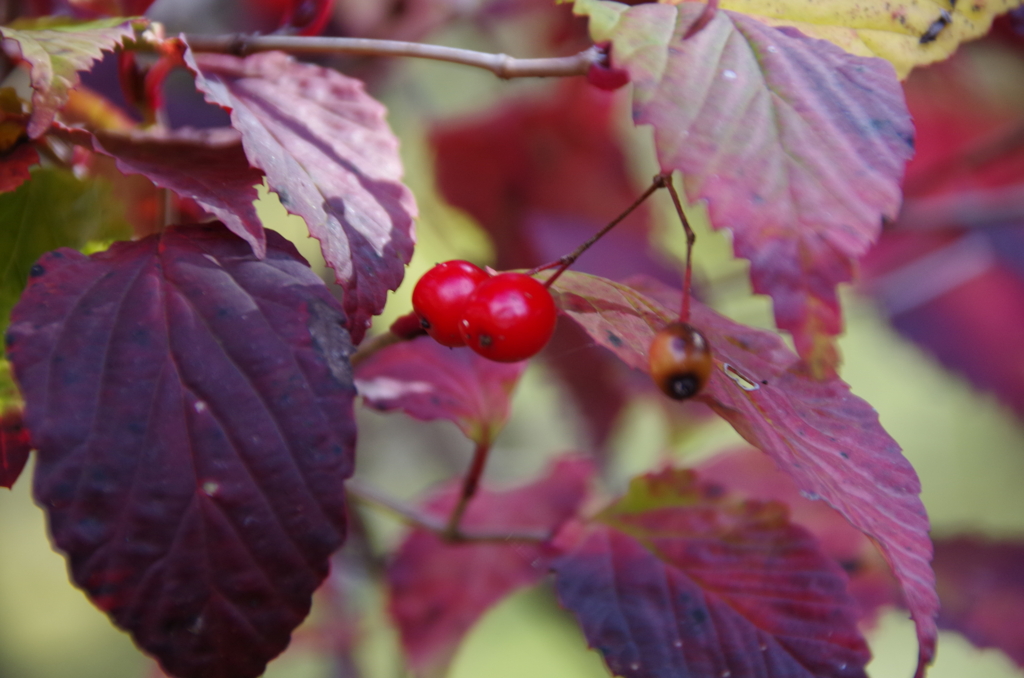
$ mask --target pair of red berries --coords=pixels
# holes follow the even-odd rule
[[[413,291],[412,300],[414,310],[426,332],[439,343],[449,347],[468,346],[478,354],[498,362],[516,362],[533,356],[545,346],[553,334],[557,317],[555,304],[547,288],[532,277],[519,273],[504,273],[493,275],[466,261],[454,260],[438,264],[421,277]]]
[[[480,355],[499,362],[514,362],[532,357],[546,345],[554,330],[557,315],[555,305],[547,288],[530,276],[518,273],[504,273],[492,276],[472,263],[455,260],[439,264],[426,273],[417,283],[412,296],[414,310],[426,332],[440,344],[451,347],[468,346]],[[685,400],[699,393],[710,379],[713,363],[710,346],[702,333],[687,323],[672,322],[656,334],[648,351],[649,370],[653,380],[664,393],[673,399]]]

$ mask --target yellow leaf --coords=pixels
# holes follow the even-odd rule
[[[987,33],[995,17],[1021,5],[1021,0],[830,0],[824,3],[817,0],[720,0],[719,8],[753,16],[772,26],[791,26],[810,36],[830,41],[850,53],[863,56],[876,56],[891,61],[901,79],[906,77],[914,67],[942,60],[951,55],[960,43],[979,37]],[[680,4],[681,0],[660,0],[666,4]]]

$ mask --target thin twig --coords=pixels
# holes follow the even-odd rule
[[[257,52],[279,50],[294,54],[349,54],[379,56],[402,56],[436,60],[482,68],[504,79],[524,77],[560,77],[585,75],[591,66],[602,62],[606,57],[599,47],[593,47],[572,56],[551,58],[521,59],[510,56],[442,46],[400,41],[357,38],[227,34],[223,35],[188,35],[185,40],[193,51],[227,53],[242,56]]]
[[[672,182],[671,172],[664,175],[665,184],[669,192],[678,215],[682,223],[687,239],[687,248],[684,275],[682,304],[680,312],[680,322],[689,322],[692,273],[692,251],[696,238],[695,234],[689,224],[684,212],[681,200]]]
[[[375,505],[388,511],[408,524],[430,531],[446,541],[457,543],[482,542],[496,542],[500,543],[515,542],[542,543],[551,539],[551,534],[545,531],[521,531],[517,532],[505,531],[492,532],[484,531],[466,531],[460,530],[455,534],[449,534],[445,521],[426,514],[414,506],[388,496],[356,479],[351,479],[346,482],[346,491],[352,498],[365,504]]]
[[[553,262],[539,266],[527,273],[531,275],[558,266],[558,270],[543,283],[545,287],[550,288],[560,275],[572,265],[582,254],[633,212],[651,195],[657,190],[665,186],[665,174],[660,174],[655,176],[650,186],[629,207],[593,236],[578,247],[572,253],[565,255]]]
[[[489,443],[477,443],[470,467],[463,479],[459,498],[456,505],[453,509],[445,529],[448,536],[453,537],[459,534],[460,522],[471,500],[476,492],[487,461],[490,448]]]

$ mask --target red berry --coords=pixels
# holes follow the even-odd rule
[[[499,362],[513,362],[526,359],[538,353],[547,343],[553,334],[557,317],[556,305],[546,287],[530,276],[518,273],[502,273],[480,283],[466,304],[460,326],[462,338],[469,347],[480,355]]]
[[[705,386],[711,375],[713,364],[710,348],[706,338],[697,330],[687,323],[673,322],[658,332],[650,345],[648,358],[651,377],[662,391],[672,399],[683,400],[694,396]]]
[[[451,348],[466,345],[460,334],[459,325],[466,302],[479,284],[490,277],[485,271],[467,261],[453,260],[438,264],[423,275],[417,283],[412,294],[412,304],[424,330],[440,344]]]

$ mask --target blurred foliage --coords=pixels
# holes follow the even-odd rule
[[[842,376],[880,412],[881,422],[901,444],[920,476],[935,535],[971,531],[998,536],[1024,533],[1024,431],[1021,422],[991,396],[980,394],[897,335],[869,302],[847,291],[843,300],[847,330],[840,343],[844,361]],[[157,675],[146,657],[68,582],[64,560],[49,547],[42,512],[30,502],[31,468],[10,492],[0,491],[0,643],[0,678],[143,678]],[[482,264],[494,260],[491,246],[481,229],[461,212],[445,204],[435,190],[426,134],[433,122],[493,106],[510,97],[544,95],[551,83],[501,81],[487,73],[427,61],[398,61],[375,65],[357,64],[371,74],[370,89],[389,106],[389,118],[401,140],[407,180],[421,206],[417,249],[403,284],[373,327],[376,332],[410,309],[411,286],[434,262],[465,257]],[[580,632],[543,586],[513,596],[486,615],[459,650],[450,677],[581,678],[608,675],[597,654],[588,650]],[[419,423],[402,416],[361,412],[357,474],[398,496],[412,498],[431,486],[462,471],[473,449],[450,422]],[[584,445],[579,414],[544,364],[533,364],[516,392],[511,420],[495,444],[486,479],[503,485],[532,476],[555,454]],[[741,442],[730,426],[718,418],[673,419],[661,403],[645,397],[634,400],[617,422],[605,480],[610,491],[621,491],[628,477],[665,461],[692,462]],[[351,542],[343,554],[363,563],[370,573],[346,589],[364,615],[352,661],[365,678],[392,678],[403,675],[394,633],[385,620],[382,592],[369,583],[381,557],[402,534],[402,527],[388,516],[361,510],[369,538],[363,553]],[[698,233],[695,274],[699,292],[708,303],[741,323],[772,327],[770,302],[750,294],[745,262],[733,260],[727,233],[711,233],[698,205],[689,209]],[[533,41],[552,30],[530,13],[481,27],[462,20],[422,40],[527,56],[542,50]],[[311,618],[296,632],[294,645],[270,666],[267,675],[276,678],[327,678],[334,675],[338,647],[317,637],[317,626],[330,618],[330,602],[318,597]],[[996,651],[979,651],[957,635],[944,632],[930,678],[1020,678],[1024,673]],[[904,678],[911,674],[916,655],[913,627],[902,612],[893,611],[868,635],[877,658],[868,669],[873,678]],[[315,241],[305,235],[304,225],[263,190],[258,208],[263,222],[296,242],[303,255],[329,279]],[[631,128],[625,91],[619,97],[621,132],[638,188],[656,172],[649,130]],[[678,256],[683,252],[683,237],[666,196],[656,197],[656,244]],[[338,3],[347,12],[354,2]]]

